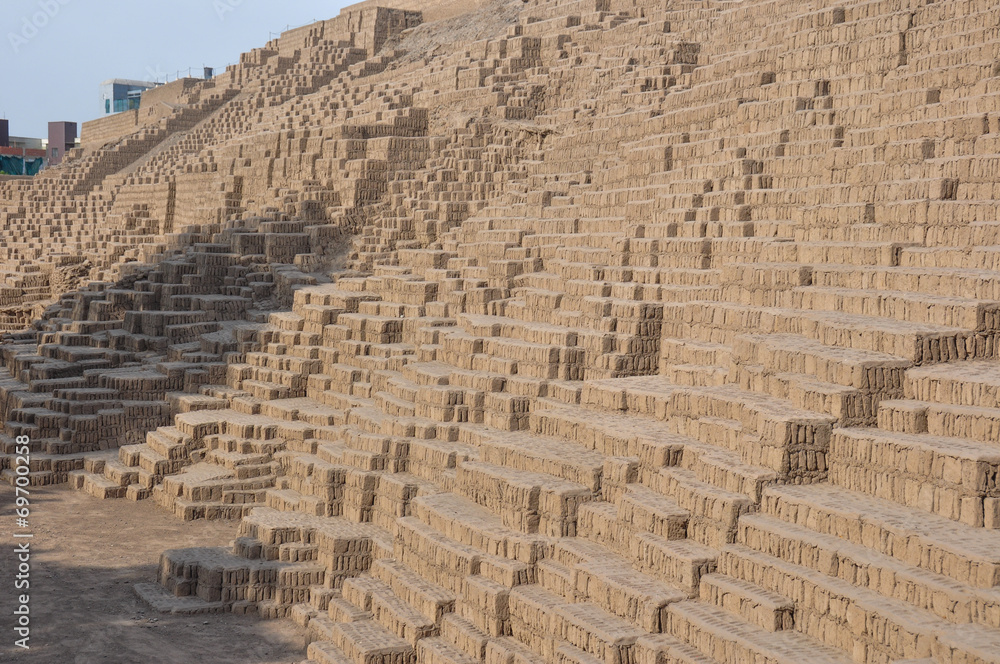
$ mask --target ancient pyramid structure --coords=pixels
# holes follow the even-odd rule
[[[181,80],[146,94],[141,109],[84,125],[82,146],[67,162],[29,181],[0,183],[2,345],[3,477],[13,479],[13,437],[31,437],[33,484],[67,483],[100,497],[153,501],[184,519],[241,518],[240,535],[231,548],[165,551],[157,582],[137,589],[152,605],[179,612],[229,611],[296,620],[311,633],[308,664],[996,664],[1000,654],[1000,5],[991,0],[372,0],[268,42],[210,81]]]

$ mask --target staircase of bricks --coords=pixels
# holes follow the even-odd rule
[[[507,0],[427,3],[373,0],[273,40],[212,81],[185,82],[174,102],[138,110],[135,126],[99,124],[67,162],[29,181],[0,183],[0,277],[2,478],[14,480],[14,436],[32,438],[32,484],[66,483],[100,498],[150,500],[182,519],[240,519],[232,547],[166,550],[156,580],[135,589],[152,607],[177,613],[230,612],[297,621],[310,635],[307,664],[1000,664],[1000,179],[1000,7],[987,0]],[[424,21],[422,4],[447,17]]]

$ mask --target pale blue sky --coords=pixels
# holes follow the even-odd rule
[[[342,8],[358,0],[0,0],[0,116],[10,119],[10,133],[16,136],[47,137],[47,121],[75,121],[79,123],[101,116],[99,83],[110,78],[149,80],[168,76],[172,81],[180,70],[198,75],[203,66],[214,66],[218,72],[238,60],[239,54],[262,45],[285,29],[336,16]]]

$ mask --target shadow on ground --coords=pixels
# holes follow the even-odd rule
[[[133,583],[155,581],[156,567],[162,550],[195,546],[225,546],[236,536],[237,522],[183,522],[157,508],[151,501],[100,500],[64,486],[33,488],[31,496],[31,515],[27,531],[15,527],[14,489],[0,483],[0,662],[22,664],[285,664],[304,660],[304,632],[289,621],[266,621],[232,614],[181,616],[156,613],[133,594]],[[13,531],[33,533],[30,579],[31,649],[26,651],[14,647],[13,613],[20,590],[14,589],[17,561]]]

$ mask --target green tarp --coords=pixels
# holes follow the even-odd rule
[[[17,175],[36,175],[40,170],[43,162],[43,158],[29,158],[25,159],[15,156],[0,155],[0,174]]]

